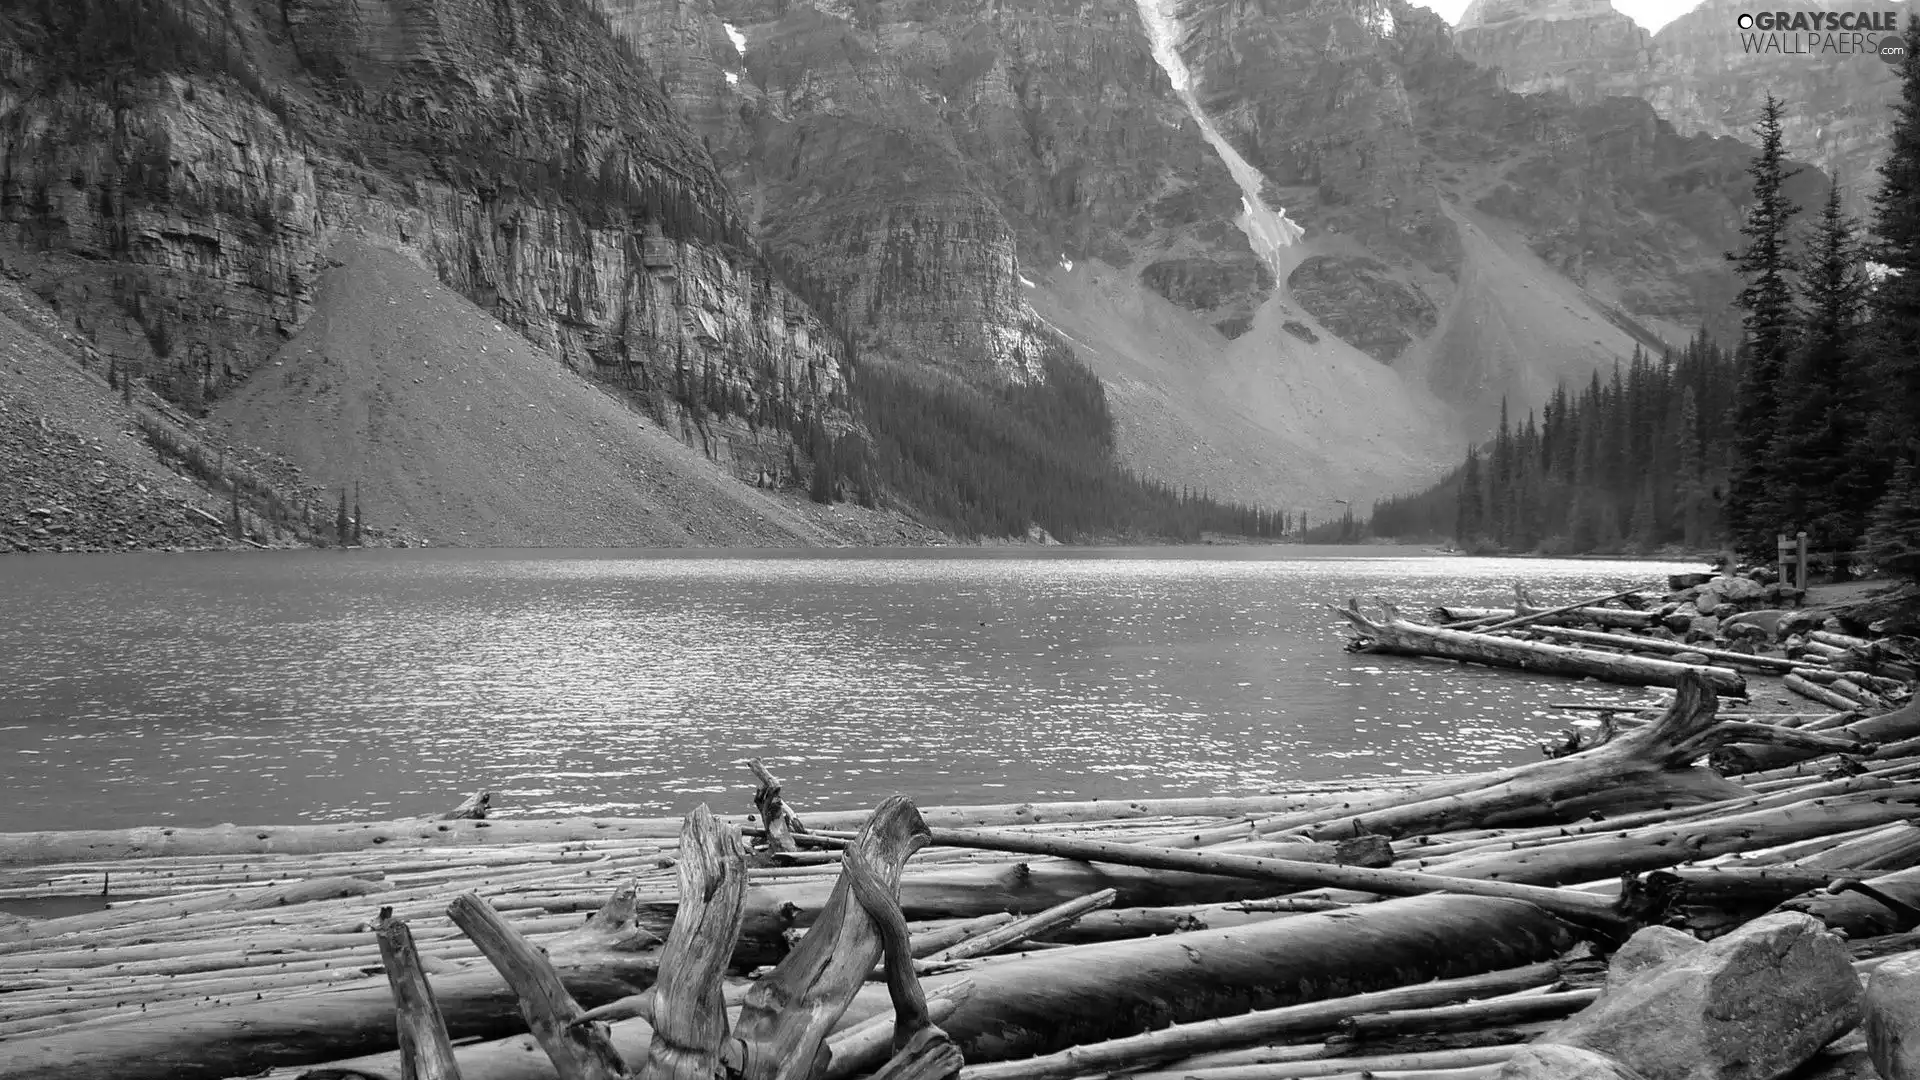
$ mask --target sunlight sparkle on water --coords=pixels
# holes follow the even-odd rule
[[[701,801],[744,803],[751,781],[740,760],[767,757],[803,807],[861,807],[896,791],[932,803],[1218,793],[1304,778],[1489,766],[1530,759],[1567,724],[1546,706],[1570,698],[1641,698],[1620,688],[1344,653],[1345,634],[1322,602],[1392,594],[1417,611],[1437,601],[1501,605],[1520,576],[1547,602],[1656,580],[1665,565],[1429,558],[1299,558],[1291,548],[1188,554],[1008,556],[652,558],[473,552],[262,553],[245,556],[14,559],[0,565],[0,603],[26,617],[0,630],[0,682],[12,707],[0,735],[13,802],[0,810],[0,829],[332,819],[437,810],[486,788],[503,814],[676,814]]]

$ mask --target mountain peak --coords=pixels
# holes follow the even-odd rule
[[[1463,13],[1455,29],[1462,30],[1493,26],[1517,20],[1551,21],[1604,18],[1611,16],[1623,19],[1629,18],[1614,8],[1610,0],[1472,0]]]

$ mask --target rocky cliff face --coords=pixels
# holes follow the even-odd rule
[[[667,70],[711,71],[668,85],[676,100],[710,140],[768,243],[803,255],[843,295],[866,346],[967,373],[1030,373],[1041,343],[1022,284],[1091,257],[1136,269],[1154,290],[1232,334],[1242,333],[1273,282],[1231,221],[1239,200],[1232,181],[1171,97],[1129,0],[976,5],[892,2],[806,5],[766,0],[600,0],[618,29]],[[674,37],[658,30],[668,11],[700,28]],[[696,57],[672,55],[696,37]]]
[[[842,345],[760,260],[723,178],[699,137],[671,110],[655,78],[582,0],[383,0],[305,0],[219,4],[194,0],[89,0],[48,21],[15,14],[0,24],[0,212],[5,241],[32,255],[32,283],[112,359],[196,406],[239,381],[305,318],[319,261],[337,236],[362,233],[408,246],[458,290],[575,367],[630,387],[659,409],[795,415],[845,423]],[[139,34],[116,31],[114,20],[132,20]]]
[[[1186,53],[1224,130],[1274,184],[1276,198],[1329,254],[1353,255],[1357,245],[1375,264],[1364,272],[1330,276],[1331,263],[1296,270],[1295,294],[1332,330],[1379,357],[1401,336],[1428,346],[1408,350],[1435,390],[1484,424],[1503,394],[1527,400],[1557,377],[1579,378],[1633,340],[1671,339],[1703,324],[1723,331],[1733,285],[1721,256],[1733,240],[1744,190],[1745,148],[1729,140],[1680,137],[1642,101],[1603,97],[1583,106],[1561,95],[1523,95],[1506,88],[1501,75],[1469,61],[1437,15],[1395,0],[1199,0],[1190,7]],[[1516,273],[1510,288],[1559,287],[1524,277],[1545,271],[1573,289],[1512,318],[1516,330],[1534,336],[1533,357],[1513,358],[1486,344],[1480,290]],[[1487,0],[1474,9],[1475,24],[1490,29],[1522,22],[1575,25],[1607,21],[1603,4],[1558,4],[1551,19],[1522,19],[1519,0]],[[1500,258],[1503,270],[1468,263],[1476,251]],[[1437,319],[1421,314],[1427,303],[1447,315]]]
[[[1461,56],[1500,72],[1504,88],[1520,93],[1533,93],[1551,89],[1564,91],[1576,102],[1591,103],[1608,96],[1638,95],[1640,73],[1652,68],[1655,51],[1651,35],[1631,18],[1615,10],[1608,0],[1473,0],[1456,26],[1455,37]]]
[[[1885,120],[1898,90],[1892,69],[1868,51],[1877,34],[1855,42],[1846,36],[1787,32],[1770,49],[1765,32],[1741,31],[1735,19],[1759,8],[1739,0],[1705,0],[1649,36],[1603,0],[1476,0],[1459,23],[1457,38],[1462,55],[1500,71],[1508,88],[1523,92],[1562,90],[1580,102],[1614,94],[1642,98],[1681,133],[1748,138],[1766,92],[1786,101],[1785,134],[1789,151],[1842,182],[1855,212],[1863,211],[1875,186]],[[1867,5],[1828,0],[1794,5],[1792,11],[1894,12],[1901,27],[1917,7],[1909,2]]]
[[[1357,380],[1352,356],[1399,371],[1398,405],[1447,423],[1458,408],[1472,431],[1493,418],[1503,395],[1528,403],[1561,377],[1578,379],[1643,345],[1690,335],[1702,321],[1723,330],[1732,283],[1721,258],[1737,220],[1745,152],[1735,144],[1680,137],[1643,104],[1609,100],[1596,66],[1588,104],[1514,94],[1534,84],[1476,66],[1437,16],[1398,0],[1200,0],[1174,4],[1179,46],[1203,110],[1263,177],[1261,200],[1307,226],[1307,239],[1274,264],[1254,254],[1238,225],[1242,194],[1154,57],[1140,4],[1131,0],[997,0],[984,6],[920,0],[597,0],[631,41],[671,73],[667,89],[708,139],[755,225],[773,245],[802,257],[841,293],[868,343],[900,357],[964,372],[1017,374],[1031,367],[1039,311],[1062,318],[1091,304],[1073,267],[1097,264],[1105,304],[1118,279],[1201,320],[1223,373],[1264,353],[1267,366],[1315,365],[1323,340],[1351,349],[1334,366]],[[1644,56],[1648,39],[1599,0],[1558,0],[1544,38],[1526,0],[1481,0],[1474,23],[1569,59],[1596,45]],[[1097,371],[1136,379],[1134,357],[1166,346],[1085,333],[1073,339]],[[1333,389],[1290,386],[1314,439],[1339,441],[1338,424],[1320,413]],[[1518,306],[1489,296],[1526,290],[1530,274],[1553,279]],[[1578,73],[1548,63],[1542,79],[1566,81]]]

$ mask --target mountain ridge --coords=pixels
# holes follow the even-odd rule
[[[1746,149],[1732,140],[1680,135],[1641,101],[1518,95],[1462,56],[1442,20],[1401,0],[1194,0],[1162,10],[1130,0],[995,0],[984,9],[940,0],[299,0],[216,5],[209,0],[79,0],[79,16],[27,15],[0,22],[11,96],[0,104],[8,188],[0,238],[79,331],[192,409],[218,408],[305,326],[331,247],[350,235],[413,253],[444,283],[572,371],[610,386],[733,475],[795,488],[861,435],[852,379],[865,361],[994,394],[1047,379],[1047,358],[1063,339],[1109,384],[1119,465],[1171,485],[1317,514],[1429,480],[1508,403],[1523,410],[1559,380],[1726,321],[1733,280],[1720,257],[1739,222]],[[134,46],[87,18],[117,10],[185,12],[175,56],[108,80],[97,62]],[[81,76],[50,33],[80,28]]]

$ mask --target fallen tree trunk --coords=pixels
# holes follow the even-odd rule
[[[1790,739],[1811,747],[1859,747],[1855,739],[1839,731],[1812,735],[1773,726],[1717,719],[1717,699],[1705,677],[1691,674],[1681,682],[1665,715],[1601,745],[1572,755],[1515,767],[1480,779],[1475,786],[1450,781],[1404,793],[1391,804],[1380,798],[1363,811],[1344,814],[1323,810],[1298,813],[1279,819],[1302,833],[1324,840],[1370,834],[1399,837],[1481,827],[1566,822],[1591,812],[1611,795],[1684,785],[1702,802],[1748,795],[1746,790],[1690,765],[1715,747],[1750,738]]]
[[[1818,919],[1830,929],[1843,932],[1848,937],[1854,939],[1904,933],[1920,926],[1920,868],[1909,869],[1865,879],[1861,887],[1815,890],[1782,903],[1777,910],[1801,912]]]
[[[1627,685],[1675,687],[1689,671],[1705,678],[1717,693],[1744,698],[1747,686],[1742,675],[1728,668],[1680,664],[1669,661],[1553,645],[1535,641],[1438,628],[1403,620],[1391,605],[1384,605],[1388,618],[1378,623],[1359,612],[1357,600],[1344,609],[1335,608],[1359,630],[1358,651],[1436,657],[1544,673],[1591,678]]]
[[[907,919],[970,918],[1003,913],[1030,915],[1101,890],[1113,889],[1116,907],[1148,907],[1216,903],[1274,896],[1286,890],[1286,884],[1206,873],[1053,859],[912,874],[902,881],[898,900]],[[809,926],[834,889],[831,880],[757,887],[749,899],[755,906],[771,909],[792,907],[795,925]],[[1342,854],[1338,844],[1265,842],[1210,849],[1301,862],[1333,864]],[[1127,848],[1145,848],[1151,845],[1115,844]]]
[[[201,828],[155,826],[108,830],[64,830],[0,834],[0,868],[129,859],[217,855],[313,854],[394,849],[625,840],[671,841],[679,836],[679,818],[581,818],[489,818],[485,820],[424,821],[418,818],[391,821],[302,825],[224,825]],[[929,825],[949,827],[1001,827],[1050,823],[1133,820],[1147,817],[1231,816],[1283,812],[1334,799],[1332,795],[1278,795],[1008,804],[928,808],[921,813]],[[812,829],[859,829],[871,812],[860,810],[809,813],[806,825]],[[721,822],[743,828],[759,824],[751,815],[716,815]]]
[[[1506,882],[1486,881],[1400,870],[1325,865],[1243,855],[1169,849],[1003,831],[935,829],[932,844],[1038,854],[1164,870],[1187,870],[1272,882],[1292,891],[1319,888],[1336,888],[1381,895],[1407,897],[1439,892],[1521,900],[1604,935],[1618,935],[1632,928],[1632,922],[1620,915],[1612,902],[1577,892]]]
[[[1596,625],[1617,629],[1638,630],[1648,629],[1658,623],[1653,612],[1586,606],[1552,615],[1544,615],[1531,625],[1544,627],[1571,628]],[[1507,618],[1537,614],[1544,610],[1527,605],[1518,605],[1512,609],[1499,609],[1443,605],[1432,609],[1431,616],[1436,623],[1443,624],[1497,622]]]
[[[1597,998],[1600,992],[1597,988],[1544,994],[1524,994],[1471,1002],[1356,1014],[1340,1022],[1337,1029],[1345,1038],[1358,1042],[1419,1033],[1442,1033],[1476,1029],[1497,1025],[1563,1018],[1579,1011]]]
[[[1563,925],[1528,903],[1475,897],[1421,896],[1227,929],[1053,950],[977,966],[964,975],[974,983],[970,995],[943,1026],[972,1063],[1055,1051],[1075,1044],[1130,1035],[1165,1025],[1399,987],[1436,978],[1456,978],[1534,963],[1560,954],[1572,941]],[[887,995],[870,987],[857,996],[841,1023],[850,1025],[889,1008]]]
[[[1064,903],[1006,925],[994,928],[976,937],[966,939],[927,958],[930,963],[955,962],[989,955],[1003,948],[1035,938],[1047,932],[1071,925],[1085,914],[1111,905],[1116,896],[1112,889],[1105,890]]]
[[[1920,783],[1812,800],[1731,816],[1635,830],[1622,834],[1591,836],[1560,843],[1444,860],[1429,868],[1432,873],[1543,885],[1579,883],[1626,873],[1660,869],[1688,861],[1753,850],[1910,819],[1920,804]]]
[[[1286,898],[1203,905],[1121,908],[1090,913],[1071,925],[1036,937],[1037,941],[1066,944],[1088,944],[1210,929],[1222,929],[1317,911],[1336,910],[1347,905],[1324,901],[1298,901]]]
[[[1743,666],[1780,674],[1787,674],[1802,666],[1789,659],[1754,655],[1703,647],[1665,639],[1546,626],[1534,627],[1534,633],[1559,639],[1590,644],[1613,646],[1637,651],[1668,654],[1691,653],[1732,665]]]
[[[1819,751],[1804,745],[1758,745],[1735,742],[1715,751],[1710,760],[1713,768],[1726,776],[1775,769],[1822,756]],[[1899,755],[1893,744],[1920,737],[1920,702],[1915,702],[1889,713],[1864,718],[1825,730],[1821,734],[1850,738],[1884,748],[1890,755]]]
[[[1787,674],[1781,682],[1785,688],[1800,696],[1827,706],[1838,711],[1857,711],[1862,703],[1822,685],[1813,682],[1799,674]]]
[[[255,1073],[266,1068],[378,1052],[394,1045],[394,1006],[386,985],[357,985],[353,988],[123,1021],[0,1041],[0,1075],[12,1080],[201,1080]],[[634,892],[627,886],[582,928],[544,943],[570,995],[589,1008],[641,992],[654,982],[660,937],[635,920]],[[524,1028],[516,998],[499,974],[481,960],[455,973],[432,975],[433,992],[452,1038],[498,1038]]]

